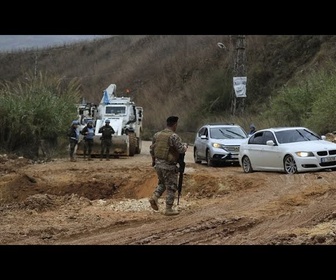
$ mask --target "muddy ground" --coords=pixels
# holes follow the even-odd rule
[[[0,245],[336,245],[336,171],[316,172],[292,175],[270,172],[257,172],[250,174],[244,174],[240,166],[231,166],[209,167],[204,164],[194,164],[192,154],[192,145],[188,148],[182,194],[179,200],[179,205],[174,205],[182,212],[177,216],[166,217],[162,213],[164,206],[164,196],[160,200],[160,208],[158,212],[151,209],[148,200],[156,185],[157,179],[148,150],[149,142],[143,141],[141,153],[129,158],[121,157],[108,161],[96,159],[92,161],[85,161],[79,156],[77,162],[71,162],[66,158],[55,159],[51,161],[35,163],[23,158],[12,158],[5,155],[0,155]]]

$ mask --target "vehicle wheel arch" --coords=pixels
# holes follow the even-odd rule
[[[206,150],[206,159],[207,165],[211,167],[212,165],[213,167],[213,163],[210,156],[210,150],[208,147]]]
[[[286,174],[297,174],[298,172],[297,166],[293,155],[291,154],[286,154],[283,158],[283,169]]]
[[[250,173],[254,172],[250,158],[246,155],[245,154],[242,158],[242,167],[244,172],[246,173]]]
[[[197,149],[194,145],[193,154],[194,158],[194,162],[198,164],[202,162],[197,155]]]

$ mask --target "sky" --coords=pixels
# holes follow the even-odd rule
[[[0,52],[5,52],[20,51],[29,49],[42,48],[57,46],[78,42],[84,40],[92,40],[106,36],[104,35],[0,35]]]

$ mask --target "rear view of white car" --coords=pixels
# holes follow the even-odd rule
[[[293,174],[301,172],[316,171],[327,169],[336,169],[336,144],[325,139],[309,129],[304,127],[281,127],[264,129],[255,132],[245,143],[240,144],[239,163],[242,167],[244,172],[249,173],[255,171],[272,171],[283,172],[289,174]]]

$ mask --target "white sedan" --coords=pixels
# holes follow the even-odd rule
[[[249,173],[255,171],[270,171],[283,172],[289,174],[293,174],[301,172],[313,171],[317,171],[325,169],[336,169],[336,144],[326,140],[325,136],[320,136],[306,127],[280,127],[278,128],[271,128],[259,130],[249,137],[245,142],[241,144],[238,158],[244,172]]]

